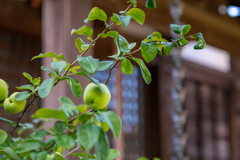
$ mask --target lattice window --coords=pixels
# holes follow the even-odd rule
[[[197,159],[208,160],[214,159],[223,160],[231,160],[230,149],[230,124],[229,117],[230,119],[229,106],[230,103],[228,90],[220,88],[214,85],[197,82],[187,81],[186,85],[188,92],[188,96],[186,106],[189,112],[188,122],[187,127],[187,131],[189,134],[189,143],[187,153],[192,160],[199,160]]]
[[[144,155],[144,131],[143,133],[144,121],[143,109],[144,104],[143,83],[140,72],[137,67],[134,66],[134,72],[130,75],[126,75],[122,74],[120,81],[116,81],[116,70],[113,70],[111,79],[107,85],[110,90],[112,97],[108,108],[114,110],[116,101],[115,94],[121,94],[122,107],[122,115],[119,115],[122,117],[123,127],[122,136],[123,134],[123,142],[121,142],[124,146],[124,150],[120,153],[125,156],[123,156],[124,160],[135,160],[140,157]],[[98,72],[93,76],[97,79],[103,84],[108,75],[108,70],[103,72]],[[121,82],[122,87],[121,88],[121,93],[116,90],[115,83]],[[114,138],[109,139],[112,141]],[[110,143],[113,144],[113,142]]]

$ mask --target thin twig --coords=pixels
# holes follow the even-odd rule
[[[109,73],[108,77],[105,82],[105,86],[109,81],[109,80],[111,77],[112,70],[113,70],[120,61],[121,60],[117,60],[113,66],[109,69]]]
[[[78,146],[66,154],[64,157],[65,158],[69,155],[71,154],[80,148],[81,146],[80,145]]]
[[[15,126],[9,133],[10,137],[12,134],[19,126],[20,121],[23,116],[27,110],[30,106],[31,105],[33,105],[34,100],[39,97],[38,95],[34,95],[33,99],[32,99],[24,109],[20,116],[18,117],[18,121],[17,121]]]

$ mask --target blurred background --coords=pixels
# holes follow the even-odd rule
[[[146,14],[146,20],[143,26],[132,21],[126,30],[120,26],[113,27],[130,42],[137,42],[138,48],[142,40],[155,31],[160,32],[166,39],[171,40],[172,36],[169,25],[175,22],[173,12],[177,12],[180,24],[189,24],[193,27],[189,34],[201,32],[206,40],[207,48],[198,52],[192,49],[196,42],[192,41],[181,49],[174,49],[172,56],[160,55],[153,61],[147,64],[152,76],[152,81],[150,85],[145,85],[138,67],[135,63],[133,75],[124,75],[119,68],[114,70],[108,86],[113,96],[108,108],[116,111],[121,116],[123,123],[123,130],[120,138],[115,141],[110,134],[111,146],[120,150],[121,154],[118,160],[134,160],[142,156],[150,158],[159,157],[163,160],[188,160],[240,160],[240,154],[240,33],[240,0],[183,0],[179,3],[173,0],[157,0],[157,9],[149,9],[145,7],[146,0],[138,0],[138,7],[144,10]],[[91,8],[96,6],[104,10],[110,18],[113,14],[125,10],[128,5],[125,0],[0,0],[0,77],[9,83],[11,93],[16,91],[15,86],[20,86],[28,83],[26,79],[22,76],[22,72],[28,72],[34,77],[41,77],[45,79],[48,75],[40,70],[41,65],[49,66],[51,59],[39,59],[30,61],[33,56],[50,51],[58,54],[63,53],[69,62],[73,62],[78,54],[75,44],[76,35],[70,36],[71,28],[79,28],[84,24],[83,20],[87,17]],[[23,123],[31,121],[31,116],[37,108],[44,107],[59,108],[58,97],[63,96],[73,98],[76,104],[82,103],[82,99],[74,98],[66,83],[60,83],[47,98],[42,101],[35,101],[34,105],[23,118]],[[89,55],[102,59],[108,59],[107,56],[117,53],[112,38],[99,40],[95,47],[91,49]],[[100,20],[87,23],[94,29],[95,36],[103,30],[105,26]],[[104,82],[108,75],[108,71],[97,73],[94,77]],[[0,112],[1,116],[16,121],[17,115],[7,114],[1,107]],[[11,125],[0,122],[1,129],[11,130]],[[84,88],[89,81],[80,77],[78,79]],[[228,6],[237,6],[234,9]],[[140,52],[135,55],[140,57]],[[175,66],[180,63],[180,67]]]

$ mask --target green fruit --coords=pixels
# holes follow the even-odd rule
[[[20,92],[14,92],[9,98],[5,99],[4,103],[4,107],[5,111],[6,111],[13,114],[21,112],[24,108],[26,104],[26,100],[18,101],[16,101],[14,97],[16,97],[14,96]]]
[[[102,109],[107,106],[110,101],[111,97],[111,94],[108,89],[106,85],[101,83],[100,84],[103,89],[105,93],[105,94],[102,92],[99,86],[93,83],[90,83],[85,89],[83,97],[84,102],[88,105],[88,107],[94,110],[98,110]]]
[[[8,96],[8,86],[6,82],[4,80],[0,79],[0,101],[1,101],[5,100]]]

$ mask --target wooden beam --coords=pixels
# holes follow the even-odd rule
[[[25,4],[23,2],[12,0],[1,0],[0,3],[0,28],[6,29],[15,32],[40,38],[41,34],[41,15],[39,10],[35,10],[29,7]]]

